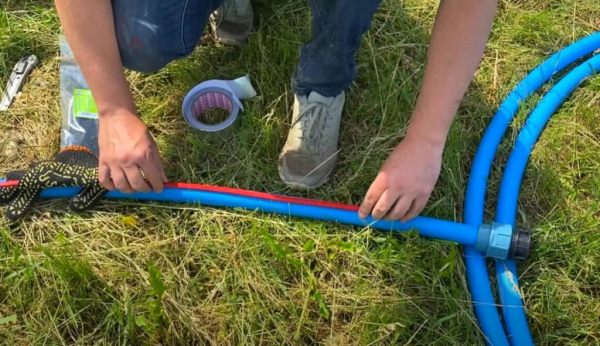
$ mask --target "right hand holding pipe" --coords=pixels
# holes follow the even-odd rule
[[[403,141],[396,147],[383,165],[379,173],[367,192],[359,210],[359,216],[364,219],[371,214],[376,221],[382,218],[390,221],[395,220],[407,222],[417,216],[424,208],[430,196],[440,174],[442,159],[443,145],[431,145],[425,140],[419,137],[407,135]]]

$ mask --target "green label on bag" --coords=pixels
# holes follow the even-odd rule
[[[88,89],[74,89],[74,117],[77,118],[98,119],[98,111],[90,90]]]

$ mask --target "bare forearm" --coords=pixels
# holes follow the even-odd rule
[[[450,127],[460,103],[471,80],[479,64],[492,26],[497,5],[497,0],[443,0],[438,11],[431,39],[424,81],[422,86],[408,131],[408,135],[427,140],[439,147],[443,147]]]
[[[135,113],[135,108],[129,88],[124,74],[117,43],[114,25],[111,2],[110,0],[87,0],[83,2],[79,0],[55,0],[57,9],[64,32],[71,46],[77,61],[89,85],[97,105],[101,118],[108,114],[117,113],[121,110]]]

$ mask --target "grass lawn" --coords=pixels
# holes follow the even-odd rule
[[[13,226],[0,217],[0,345],[158,345],[484,345],[470,304],[461,247],[407,235],[394,235],[371,230],[249,212],[178,205],[107,201],[89,213],[67,214],[64,200],[41,203],[25,221]],[[301,0],[257,0],[255,4],[259,25],[248,44],[240,48],[220,46],[207,36],[191,57],[174,63],[156,75],[128,74],[139,110],[159,144],[170,179],[243,188],[358,204],[389,152],[403,136],[422,76],[428,39],[438,2],[429,0],[384,1],[358,55],[359,76],[349,92],[342,126],[340,167],[333,181],[320,190],[304,194],[286,189],[277,176],[276,160],[287,133],[291,111],[290,78],[301,44],[309,39],[310,12]],[[535,149],[523,183],[519,206],[519,224],[533,228],[535,244],[530,259],[519,267],[528,320],[538,345],[600,345],[600,324],[600,77],[584,83],[556,114]],[[596,0],[503,0],[484,59],[460,109],[447,145],[441,177],[424,215],[460,221],[468,172],[482,133],[502,99],[535,66],[563,46],[600,29],[600,3]],[[58,21],[51,1],[1,0],[0,5],[0,81],[3,86],[15,61],[26,53],[36,53],[42,61],[11,111],[0,115],[0,176],[33,160],[49,158],[59,151],[61,117],[59,91]],[[249,72],[260,96],[245,102],[244,124],[237,138],[220,146],[206,144],[187,126],[179,110],[185,93],[200,81],[214,78],[231,79]],[[503,162],[525,116],[539,98],[539,94],[526,104],[509,132],[492,173],[486,219],[492,219]]]

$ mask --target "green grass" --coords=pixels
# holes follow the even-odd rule
[[[106,201],[88,214],[67,214],[64,200],[41,203],[26,221],[14,226],[0,220],[0,345],[103,345],[250,345],[483,345],[466,288],[463,260],[459,246],[422,239],[412,235],[397,235],[325,223],[230,210],[177,205]],[[318,191],[302,194],[286,189],[277,177],[276,160],[287,133],[292,101],[289,83],[300,45],[309,38],[309,10],[302,0],[256,1],[260,26],[247,45],[240,48],[222,47],[207,38],[191,56],[154,75],[128,74],[140,112],[156,137],[170,178],[358,204],[387,154],[402,137],[422,76],[428,37],[437,4],[433,1],[384,1],[358,55],[359,76],[349,93],[342,129],[340,167],[332,182]],[[519,268],[528,319],[537,345],[600,345],[600,174],[600,78],[586,82],[555,115],[534,152],[523,183],[519,206],[519,224],[534,229],[535,246],[530,259]],[[549,55],[578,38],[600,29],[600,7],[595,0],[525,0],[502,2],[485,57],[452,128],[439,182],[424,215],[461,221],[466,181],[475,149],[494,111],[516,83]],[[35,159],[49,158],[59,150],[61,116],[59,96],[58,21],[50,1],[7,0],[0,6],[0,80],[4,83],[14,62],[26,52],[36,53],[42,60],[13,109],[0,116],[0,176]],[[235,139],[218,147],[205,143],[188,129],[179,111],[183,95],[198,82],[214,78],[234,78],[249,72],[260,96],[245,102],[244,126]],[[536,102],[528,102],[508,134],[491,177],[486,218],[492,219],[502,167],[522,120]]]

